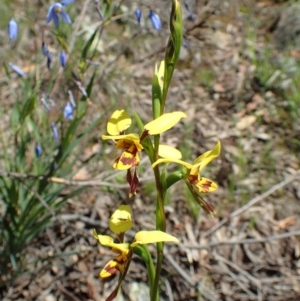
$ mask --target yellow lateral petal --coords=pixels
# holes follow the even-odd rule
[[[159,242],[172,242],[179,243],[179,240],[175,237],[171,235],[164,232],[155,230],[156,231],[139,231],[135,236],[135,243],[134,241],[131,245],[132,248],[139,244],[147,244]]]
[[[102,138],[104,140],[115,140],[126,139],[132,141],[139,141],[139,139],[140,139],[138,135],[133,133],[134,134],[120,135],[111,135],[113,136],[106,135],[102,135],[101,139]]]
[[[138,165],[140,161],[139,155],[137,151],[135,154],[125,151],[124,151],[118,159],[114,162],[113,166],[115,169],[122,170],[126,170]]]
[[[202,169],[214,159],[219,156],[221,149],[221,144],[219,140],[212,150],[206,152],[197,158],[193,163],[194,167],[195,165],[199,166],[199,171],[200,173]]]
[[[112,115],[107,124],[107,132],[111,135],[118,135],[125,130],[130,127],[131,123],[131,119],[129,115],[123,110],[116,110]]]
[[[175,148],[168,145],[161,145],[160,143],[158,153],[160,157],[168,159],[181,159],[182,157],[182,155],[180,151]]]
[[[127,231],[132,228],[131,211],[130,207],[127,205],[122,205],[118,207],[118,208],[112,215],[109,222],[109,227],[111,231],[118,235],[121,233],[125,233]]]
[[[144,128],[148,131],[149,135],[156,135],[164,132],[168,130],[178,123],[180,119],[186,117],[186,114],[178,111],[179,112],[168,113],[164,114],[152,121],[147,124],[146,124]]]

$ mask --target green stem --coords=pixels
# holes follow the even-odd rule
[[[166,221],[164,207],[164,193],[161,181],[160,173],[157,165],[154,169],[155,180],[156,184],[157,193],[156,216],[156,229],[165,232],[166,230]],[[157,261],[155,275],[154,283],[151,289],[152,290],[151,297],[151,301],[159,301],[159,281],[162,267],[163,259],[163,253],[164,243],[160,242],[161,243],[157,243]],[[155,161],[158,159],[158,154],[159,136],[155,136],[154,140],[155,148]]]

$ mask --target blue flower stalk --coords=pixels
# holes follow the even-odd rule
[[[64,0],[66,1],[58,2],[57,2],[50,6],[49,10],[48,11],[47,19],[46,20],[48,24],[52,19],[56,27],[60,26],[59,25],[59,17],[61,17],[64,22],[68,24],[70,24],[72,23],[70,18],[65,9],[64,6],[68,5],[74,2],[74,0]]]
[[[15,40],[17,39],[18,31],[18,25],[14,19],[13,18],[9,21],[8,26],[8,31],[9,39],[11,40]]]
[[[162,28],[162,26],[161,21],[159,17],[154,11],[150,10],[149,15],[149,17],[151,21],[153,28],[157,30],[161,30]]]

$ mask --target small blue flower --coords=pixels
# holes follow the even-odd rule
[[[47,60],[46,64],[48,69],[50,70],[51,69],[52,57],[51,53],[48,51],[47,54]]]
[[[72,90],[68,90],[69,98],[69,100],[73,108],[76,108],[76,105],[74,97],[72,92],[70,91]]]
[[[140,24],[141,19],[142,15],[142,13],[141,9],[137,8],[135,11],[135,15],[138,22]]]
[[[18,25],[14,19],[11,19],[8,24],[8,31],[9,39],[11,40],[15,40],[17,39],[18,31]]]
[[[65,68],[67,60],[66,54],[65,51],[62,50],[60,53],[60,62],[62,67]]]
[[[158,30],[162,29],[162,26],[161,21],[158,15],[151,10],[150,9],[149,17],[154,28],[154,29]]]
[[[42,52],[44,56],[47,56],[48,54],[48,50],[44,42],[42,42]]]
[[[73,120],[73,112],[74,110],[72,104],[69,102],[68,101],[64,109],[64,113],[63,114],[65,119],[69,120]]]
[[[21,77],[26,77],[26,73],[20,68],[14,64],[10,62],[8,64],[11,69]]]
[[[43,152],[41,145],[37,145],[35,149],[35,153],[37,158],[39,158],[42,154],[42,150]]]
[[[74,0],[66,0],[59,3],[57,2],[50,6],[47,17],[47,23],[49,23],[52,19],[56,27],[57,26],[59,25],[59,15],[61,16],[62,20],[68,24],[70,24],[72,23],[70,18],[65,9],[64,6],[70,4],[74,2]]]
[[[59,137],[58,130],[54,121],[53,123],[52,121],[51,126],[53,134],[53,139],[54,137],[55,142],[59,142]]]

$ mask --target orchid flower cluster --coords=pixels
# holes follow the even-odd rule
[[[112,164],[114,169],[126,171],[126,180],[129,185],[129,198],[134,197],[139,188],[139,177],[138,173],[142,155],[147,155],[153,169],[157,197],[156,202],[156,231],[141,231],[136,234],[132,243],[126,243],[124,235],[132,226],[131,211],[128,205],[121,205],[111,217],[109,227],[117,236],[119,242],[115,243],[112,237],[100,235],[94,230],[94,236],[102,246],[110,247],[113,252],[117,253],[116,257],[108,262],[100,273],[100,278],[106,278],[119,272],[119,282],[114,290],[106,300],[110,301],[115,298],[128,271],[133,254],[140,256],[144,261],[148,271],[151,301],[160,301],[159,286],[159,279],[162,267],[164,242],[179,243],[178,238],[166,233],[166,218],[164,208],[166,191],[177,182],[181,180],[185,183],[196,201],[202,207],[204,211],[212,215],[215,213],[213,206],[203,199],[202,195],[212,192],[217,188],[217,184],[211,180],[202,176],[204,168],[213,160],[219,156],[222,147],[219,140],[213,149],[206,151],[191,163],[183,161],[181,152],[173,146],[160,144],[160,136],[174,127],[186,117],[186,113],[179,111],[165,112],[166,97],[175,66],[178,59],[182,41],[182,18],[179,0],[172,0],[172,8],[170,18],[170,35],[165,54],[165,58],[155,68],[152,84],[152,119],[145,124],[137,114],[133,113],[138,129],[133,131],[130,129],[133,123],[129,113],[122,109],[114,111],[107,123],[107,134],[102,135],[102,140],[112,140],[119,153]],[[148,243],[156,243],[157,257],[155,266],[147,247]],[[178,165],[177,170],[169,173],[167,168],[172,162]],[[139,21],[142,16],[138,10],[136,16]]]

